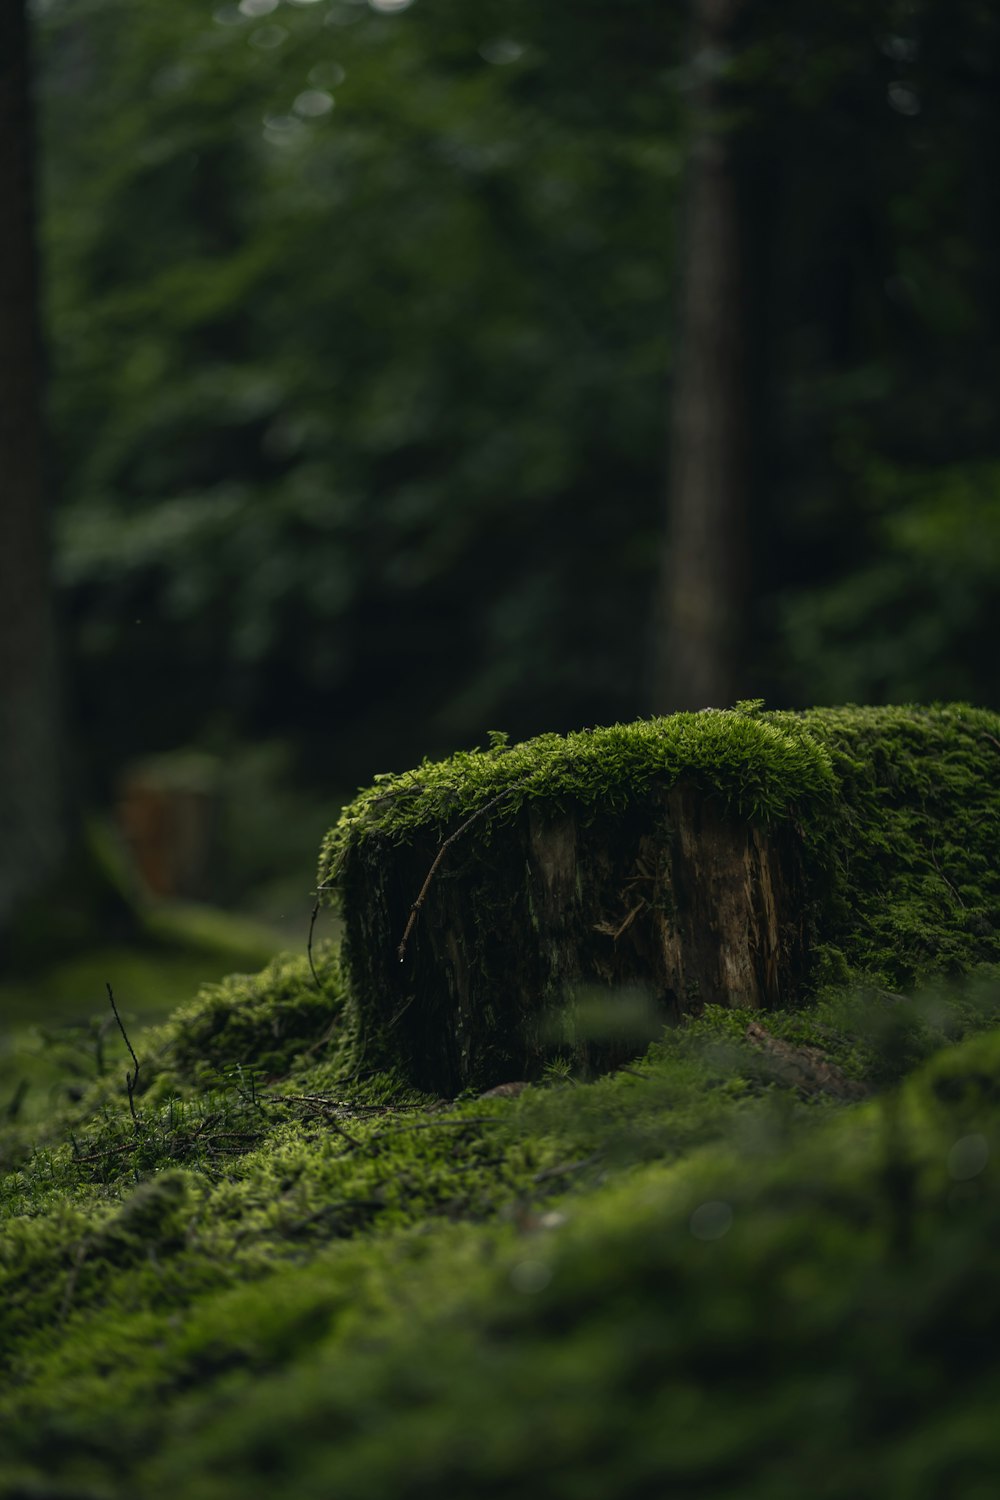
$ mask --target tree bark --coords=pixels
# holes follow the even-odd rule
[[[440,846],[426,833],[405,846],[368,840],[351,854],[343,876],[345,950],[369,1060],[401,1064],[416,1085],[445,1094],[538,1075],[548,1059],[566,1056],[589,1070],[602,1071],[640,1052],[669,1022],[699,1011],[707,1003],[763,1009],[796,992],[805,962],[804,879],[798,840],[788,826],[767,832],[723,810],[717,798],[688,784],[652,789],[624,810],[530,804],[486,837],[471,829],[456,840],[433,877],[400,960],[400,938]]]
[[[653,655],[653,708],[657,712],[730,706],[740,691],[740,654],[748,590],[746,528],[746,406],[744,364],[744,292],[742,283],[739,215],[731,136],[723,120],[720,72],[740,0],[695,0],[692,57],[692,135],[688,168],[686,218],[682,226],[677,359],[672,400],[667,516]]]
[[[23,0],[0,0],[0,194],[4,223],[0,241],[0,930],[8,924],[14,910],[55,872],[66,848],[67,830],[43,466],[42,365],[39,326],[33,153],[34,143],[27,19]]]

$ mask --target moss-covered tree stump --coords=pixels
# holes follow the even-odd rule
[[[341,900],[346,927],[345,954],[367,1055],[400,1067],[417,1085],[444,1093],[536,1074],[551,1057],[574,1054],[598,1069],[624,1060],[664,1024],[713,1004],[756,1009],[799,1000],[816,983],[855,976],[898,985],[932,970],[1000,959],[1000,883],[993,855],[1000,826],[1000,718],[971,708],[814,710],[806,714],[765,714],[749,704],[733,711],[678,715],[512,746],[501,743],[379,780],[348,807],[324,843],[319,884]]]

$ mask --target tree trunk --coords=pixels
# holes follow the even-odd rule
[[[24,0],[0,0],[0,199],[4,220],[0,243],[0,930],[8,923],[14,909],[55,871],[66,848],[66,825],[42,453],[41,370],[33,176],[33,131],[27,27]]]
[[[805,954],[803,880],[798,841],[789,826],[765,832],[728,812],[708,793],[682,784],[653,789],[625,809],[559,808],[536,801],[485,837],[464,833],[433,876],[400,962],[400,938],[439,847],[427,833],[405,846],[366,840],[363,855],[353,850],[342,877],[346,951],[370,1061],[384,1049],[422,1087],[452,1096],[463,1088],[537,1076],[547,1059],[563,1056],[600,1071],[639,1053],[667,1022],[699,1011],[706,1002],[756,1008],[775,1004],[798,986]]]
[[[654,646],[653,708],[658,712],[729,706],[739,694],[740,650],[748,591],[745,498],[746,431],[743,334],[744,316],[738,209],[731,138],[721,116],[720,67],[740,0],[695,0],[695,42],[692,51],[692,137],[688,170],[686,220],[682,226],[677,358],[672,407],[667,521]]]

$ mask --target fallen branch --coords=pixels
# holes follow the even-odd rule
[[[134,1092],[140,1069],[140,1065],[118,1011],[110,982],[106,982],[107,991],[112,1010],[129,1052],[135,1065],[135,1071],[131,1074],[126,1069],[126,1080],[130,1112],[134,1123],[138,1124],[134,1100]]]

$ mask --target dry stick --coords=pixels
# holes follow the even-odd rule
[[[83,1155],[75,1155],[75,1162],[81,1164],[88,1164],[95,1161],[105,1161],[111,1157],[131,1153],[134,1149],[134,1145],[131,1141],[115,1146],[103,1147],[94,1152]]]
[[[630,926],[646,905],[645,901],[640,901],[636,906],[632,908],[618,927],[611,935],[613,942],[617,943],[619,939]]]
[[[335,1114],[336,1105],[319,1099],[311,1099],[306,1096],[293,1096],[271,1095],[267,1097],[278,1102],[297,1102],[314,1111],[320,1113],[333,1130],[355,1148],[359,1147],[362,1143],[348,1132],[339,1122]]]
[[[513,783],[470,815],[441,845],[425,879],[417,898],[411,907],[405,929],[397,951],[400,964],[404,963],[407,946],[421,908],[425,901],[432,881],[449,847],[476,822],[505,798],[524,785],[529,778],[525,777]]]
[[[111,1007],[128,1049],[135,1064],[135,1071],[132,1075],[126,1069],[126,1081],[131,1115],[134,1123],[138,1123],[134,1100],[134,1092],[140,1069],[140,1065],[118,1011],[110,982],[105,982]]]
[[[315,967],[313,957],[313,947],[314,931],[321,904],[321,892],[332,888],[328,883],[316,887],[317,898],[311,914],[307,944],[307,956],[310,969],[316,988],[322,992],[322,986]]]

